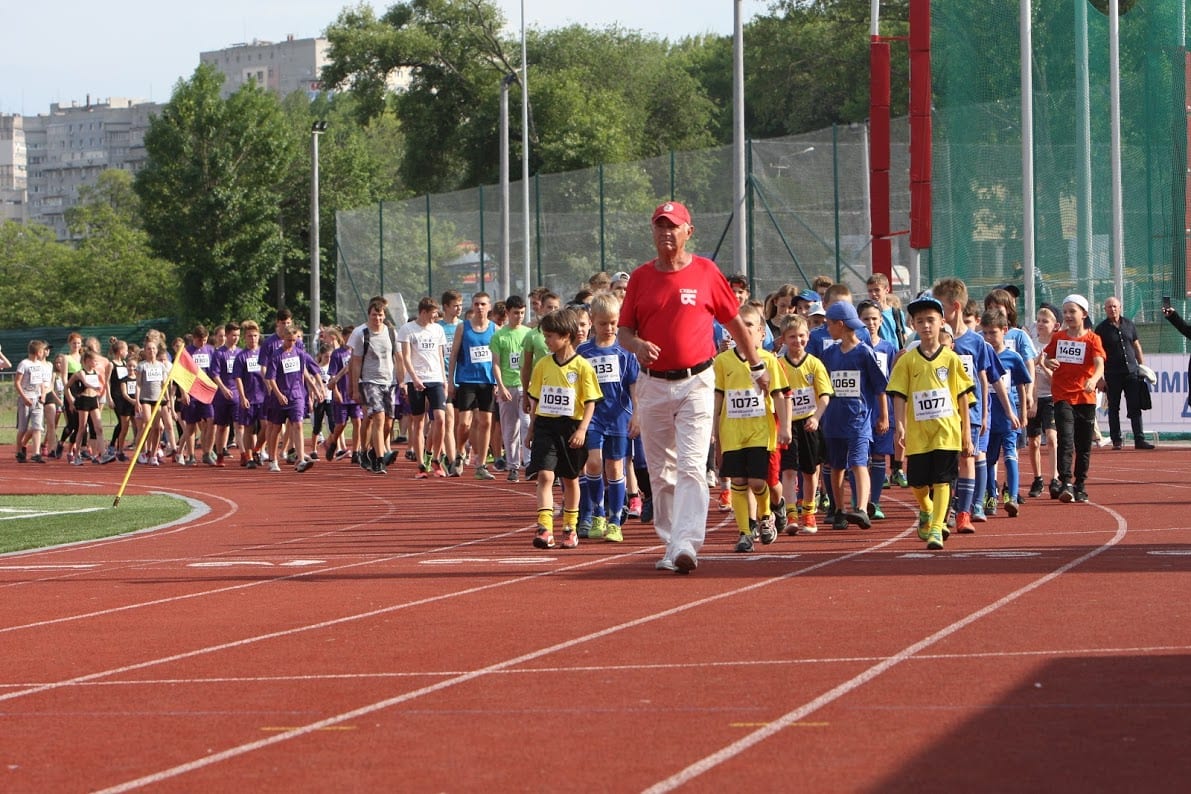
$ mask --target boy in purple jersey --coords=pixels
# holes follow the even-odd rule
[[[282,307],[275,315],[275,332],[261,341],[261,355],[260,360],[262,368],[265,362],[269,360],[283,344],[283,333],[288,329],[293,328],[293,320],[291,311]],[[273,421],[276,411],[275,397],[270,391],[266,391],[265,401],[261,421],[263,423],[264,447],[268,456],[274,449],[281,426]],[[298,350],[305,350],[300,338],[294,342]]]
[[[284,428],[288,438],[287,446],[292,446],[296,451],[298,459],[294,469],[299,472],[307,470],[315,461],[306,457],[303,424],[308,403],[307,375],[311,376],[316,395],[320,400],[322,387],[318,364],[304,351],[295,347],[296,331],[292,327],[281,330],[282,347],[266,360],[264,377],[268,391],[274,397],[277,407],[274,416],[279,426]],[[277,456],[281,451],[274,440],[274,448],[270,450],[271,459],[269,468],[270,472],[280,472]]]
[[[236,359],[233,372],[239,395],[236,418],[242,440],[241,445],[241,466],[256,468],[260,463],[259,456],[262,440],[260,432],[266,392],[259,326],[253,320],[246,320],[241,325],[245,346]]]
[[[234,369],[239,350],[240,325],[234,322],[229,322],[223,328],[224,344],[214,350],[212,368],[215,382],[219,388],[214,400],[214,444],[216,452],[216,467],[225,467],[224,459],[230,429],[235,423],[236,408],[239,403],[239,392],[234,376]],[[243,440],[238,431],[236,437],[237,446],[242,449]]]
[[[327,334],[328,340],[333,347],[328,366],[328,378],[327,387],[332,397],[332,432],[325,442],[326,459],[330,461],[340,456],[341,439],[349,422],[352,428],[353,457],[352,462],[357,464],[358,442],[363,414],[362,408],[355,400],[350,388],[349,378],[352,350],[345,340],[354,332],[354,327],[348,325],[342,332],[334,328],[328,329]]]
[[[194,465],[198,456],[202,453],[202,461],[209,465],[215,465],[216,459],[212,449],[212,422],[214,415],[214,405],[190,399],[186,391],[180,391],[184,432],[179,447],[177,461],[185,465]],[[214,350],[207,342],[209,334],[205,326],[200,324],[195,327],[192,333],[192,343],[185,347],[197,367],[214,380],[217,376],[212,367]],[[185,454],[188,449],[190,454]]]

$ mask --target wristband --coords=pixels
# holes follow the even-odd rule
[[[765,369],[765,362],[758,362],[758,363],[750,365],[750,371],[755,372],[759,372]]]

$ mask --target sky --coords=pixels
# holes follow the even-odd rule
[[[188,79],[199,63],[199,53],[257,39],[276,42],[291,34],[300,39],[320,36],[343,8],[357,4],[349,0],[209,0],[193,3],[161,3],[155,0],[121,0],[111,3],[77,0],[58,0],[46,8],[37,3],[9,3],[4,11],[5,46],[0,47],[0,113],[30,115],[49,112],[51,103],[70,104],[121,97],[166,103],[178,79]],[[523,1],[526,27],[547,30],[575,23],[593,27],[616,25],[675,40],[700,33],[729,34],[733,30],[733,0],[687,0],[669,7],[632,0],[581,2],[574,0],[497,0],[514,34],[520,30]],[[770,0],[741,0],[745,21],[769,8]],[[395,3],[371,2],[378,15]]]

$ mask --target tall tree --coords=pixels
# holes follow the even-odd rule
[[[218,96],[223,77],[209,65],[200,65],[190,80],[178,83],[161,116],[153,119],[144,139],[149,163],[137,176],[135,186],[142,203],[142,215],[155,253],[178,264],[185,321],[217,322],[261,314],[265,310],[268,285],[281,266],[284,244],[280,226],[281,179],[298,152],[295,136],[287,128],[277,98],[249,82],[225,101]]]

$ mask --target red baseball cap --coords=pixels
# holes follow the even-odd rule
[[[687,224],[691,224],[691,217],[688,210],[683,204],[676,202],[665,202],[656,208],[651,219],[651,223],[656,223],[658,219],[664,217],[676,225]]]

